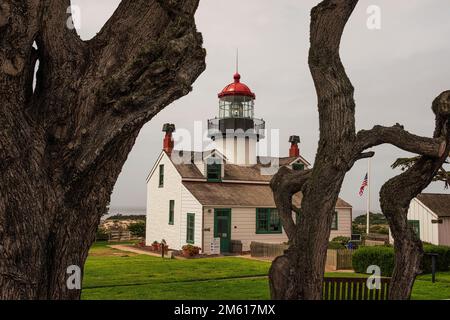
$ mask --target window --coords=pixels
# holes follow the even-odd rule
[[[338,212],[335,211],[332,218],[331,230],[338,230]]]
[[[408,224],[412,227],[418,238],[420,238],[420,221],[418,220],[408,220]]]
[[[220,182],[221,180],[221,164],[217,163],[209,163],[211,164],[207,164],[207,180],[211,182]]]
[[[299,162],[295,163],[292,166],[293,170],[299,171],[304,170],[304,164],[302,163],[297,163]]]
[[[280,218],[277,210],[268,208],[256,208],[256,233],[261,234],[282,233],[282,228]]]
[[[196,241],[194,241],[195,225],[195,214],[191,213],[187,213],[187,229],[186,242],[192,244]]]
[[[164,164],[161,164],[159,167],[159,187],[163,187],[164,185]]]
[[[174,224],[174,210],[175,202],[174,200],[170,200],[169,205],[169,224],[172,225]]]

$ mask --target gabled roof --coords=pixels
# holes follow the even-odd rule
[[[439,217],[450,217],[450,194],[441,194],[425,193],[417,195],[417,199],[421,202],[432,211]]]
[[[200,162],[205,160],[211,157],[214,157],[220,159],[224,161],[227,161],[227,159],[222,153],[217,150],[213,149],[214,150],[200,151],[191,151],[177,150],[173,150],[171,156],[172,162],[178,163],[182,162],[187,163],[190,159],[191,163],[196,162]]]
[[[311,165],[306,159],[301,156],[297,156],[299,157],[281,157],[277,159],[279,160],[279,165],[283,166],[286,165],[290,165],[296,161],[300,161],[304,163],[305,165],[309,167]],[[259,156],[258,159],[258,163],[263,164],[269,164],[278,158],[270,157]]]
[[[165,155],[167,155],[165,151],[163,150],[162,150],[157,158],[157,159],[151,169],[147,176],[146,181],[148,182],[150,178],[153,174],[162,157]]]
[[[224,166],[224,180],[259,182],[270,182],[272,176],[261,174],[261,169],[264,167],[269,167],[274,160],[278,160],[280,166],[290,165],[297,160],[302,162],[307,166],[311,165],[307,161],[300,157],[283,157],[279,158],[267,157],[258,157],[258,163],[250,166],[244,166],[232,164],[228,164],[226,157],[216,150],[204,151],[205,152],[191,151],[174,150],[171,157],[172,162],[183,179],[206,179],[195,163],[202,162],[209,158],[214,157],[223,160]]]
[[[195,163],[198,162],[202,162],[211,157],[217,158],[225,162],[227,158],[217,150],[212,150],[200,152],[198,151],[193,151],[173,150],[172,154],[170,158],[175,167],[181,176],[185,179],[203,179],[205,178]]]
[[[272,192],[269,185],[265,184],[226,183],[219,183],[197,182],[183,181],[183,184],[196,199],[204,206],[231,206],[266,207],[275,207],[275,205]]]
[[[204,206],[223,206],[256,207],[276,207],[273,196],[272,190],[268,184],[224,183],[200,182],[186,181],[181,182],[195,198]],[[337,200],[336,208],[353,208],[348,203],[341,199]],[[300,206],[302,195],[299,193],[293,197],[293,202],[296,206]]]
[[[205,178],[200,171],[196,165],[192,164],[174,164],[174,165],[178,172],[182,177],[184,179],[203,179]]]
[[[224,171],[224,180],[245,181],[250,181],[254,182],[257,181],[266,182],[270,182],[272,175],[262,175],[261,170],[262,166],[258,164],[251,166],[243,166],[231,164],[225,164]]]

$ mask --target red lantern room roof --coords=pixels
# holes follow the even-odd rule
[[[243,83],[239,82],[241,77],[239,73],[234,74],[234,82],[226,86],[218,95],[219,99],[220,98],[227,96],[246,96],[250,97],[254,99],[256,98],[255,94],[251,91],[249,87]]]

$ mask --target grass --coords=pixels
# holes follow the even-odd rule
[[[267,274],[271,263],[234,257],[193,259],[185,260],[169,260],[151,256],[134,254],[109,248],[105,243],[96,243],[91,250],[85,269],[82,299],[173,299],[177,300],[190,299],[205,300],[209,299],[220,300],[260,300],[269,299],[269,292]],[[437,274],[437,282],[432,284],[430,275],[420,276],[415,282],[412,299],[450,299],[450,272]],[[327,273],[326,276],[353,277],[360,277],[365,275],[350,273]]]

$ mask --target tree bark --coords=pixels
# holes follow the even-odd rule
[[[395,264],[391,282],[389,298],[395,300],[406,300],[410,298],[414,282],[417,275],[421,273],[421,263],[423,255],[422,243],[408,223],[407,215],[410,202],[430,184],[448,157],[450,150],[450,91],[446,91],[440,95],[434,100],[432,108],[436,116],[436,126],[434,134],[434,138],[440,138],[443,142],[444,148],[441,156],[437,158],[431,158],[427,156],[421,156],[414,165],[403,173],[391,179],[384,184],[380,191],[380,202],[382,210],[388,221],[394,241],[395,253]]]
[[[303,195],[300,219],[297,222],[295,233],[290,237],[291,245],[284,257],[276,260],[271,270],[271,281],[272,297],[279,299],[320,299],[325,265],[326,253],[334,209],[345,174],[349,167],[347,157],[348,143],[355,139],[353,87],[345,72],[339,56],[339,45],[344,28],[358,1],[354,0],[332,0],[322,2],[311,11],[311,46],[309,54],[309,65],[317,92],[320,127],[320,139],[313,170],[308,180],[302,188]],[[273,188],[278,208],[291,208],[289,198],[282,198],[283,188]],[[290,270],[279,270],[287,266]],[[289,274],[288,280],[283,274]],[[286,222],[282,219],[284,227]],[[275,277],[275,273],[281,276]]]
[[[123,0],[115,12],[97,36],[89,41],[82,41],[74,30],[67,27],[69,0],[44,1],[40,0],[15,1],[7,0],[0,4],[0,265],[0,299],[80,299],[81,290],[69,290],[66,284],[68,267],[72,265],[83,267],[101,217],[106,211],[115,182],[142,126],[167,105],[188,93],[192,84],[205,68],[205,52],[202,46],[202,37],[196,30],[194,16],[199,0],[168,1],[156,0]],[[39,64],[34,91],[33,86],[34,69],[38,59]]]
[[[269,276],[272,299],[321,299],[324,271],[333,213],[345,175],[353,166],[356,161],[373,156],[375,152],[365,152],[366,149],[385,143],[390,143],[404,150],[417,153],[432,159],[443,157],[448,145],[440,135],[430,138],[420,137],[409,133],[398,124],[390,128],[377,126],[370,130],[355,131],[355,114],[354,89],[346,73],[339,56],[340,41],[346,24],[359,0],[324,0],[311,11],[309,66],[315,85],[318,101],[320,137],[314,167],[307,175],[289,174],[282,168],[273,178],[271,184],[276,204],[284,227],[291,243],[289,250],[273,262]],[[294,225],[288,210],[292,209],[292,193],[303,192],[300,220]]]

